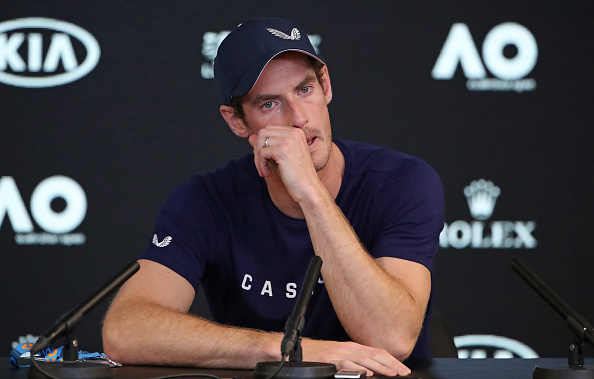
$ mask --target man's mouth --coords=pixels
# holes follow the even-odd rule
[[[311,146],[317,138],[318,137],[313,136],[309,138],[308,137],[307,142],[308,146]]]

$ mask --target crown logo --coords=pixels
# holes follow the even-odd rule
[[[492,181],[488,181],[484,179],[479,179],[481,180],[471,182],[471,184],[463,189],[468,202],[471,214],[476,220],[486,220],[490,218],[494,209],[496,201],[501,192],[499,187],[495,186]]]

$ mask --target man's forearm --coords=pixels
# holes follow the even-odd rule
[[[103,335],[104,350],[109,357],[120,362],[130,364],[167,365],[204,367],[253,368],[258,361],[280,360],[280,346],[281,334],[225,326],[194,316],[142,301],[129,301],[125,303],[116,304],[108,313],[104,322]]]
[[[324,261],[322,272],[326,287],[338,316],[347,332],[353,340],[366,345],[384,348],[400,359],[406,358],[414,346],[421,327],[426,304],[418,304],[406,285],[380,267],[362,246],[350,225],[331,197],[320,192],[314,196],[300,204],[306,218],[314,249]]]
[[[104,350],[110,358],[125,364],[237,368],[254,368],[257,362],[281,360],[280,345],[282,334],[224,326],[202,319],[159,306],[140,302],[120,304],[110,310],[105,320],[103,332]],[[333,363],[339,368],[366,368],[370,376],[375,372],[382,375],[406,375],[411,372],[407,367],[383,351],[350,342],[337,342],[305,339],[303,343],[305,360]]]

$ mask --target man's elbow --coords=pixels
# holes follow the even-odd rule
[[[409,357],[416,345],[417,340],[419,336],[421,327],[413,327],[409,330],[405,330],[394,327],[389,330],[383,330],[380,334],[370,335],[366,338],[362,338],[360,342],[365,345],[382,349],[399,360],[402,361]]]
[[[418,335],[412,336],[405,336],[389,333],[387,333],[383,341],[378,344],[373,344],[378,347],[382,348],[399,360],[403,361],[409,357],[415,347]]]
[[[125,325],[125,322],[119,322],[106,318],[103,325],[102,332],[103,352],[111,359],[120,363],[134,363],[134,359],[130,354],[134,351],[133,348],[134,343],[129,333],[130,329]]]
[[[109,358],[113,360],[121,363],[123,356],[121,352],[124,350],[121,346],[121,339],[117,337],[117,333],[114,329],[110,324],[104,324],[103,326],[102,333],[103,351]]]
[[[399,341],[392,347],[390,353],[395,357],[402,362],[409,357],[413,350],[416,344],[417,338],[407,338]]]

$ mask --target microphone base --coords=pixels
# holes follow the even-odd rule
[[[45,372],[55,377],[62,379],[90,378],[95,379],[112,379],[112,368],[108,364],[96,362],[84,361],[65,361],[63,362],[38,362],[37,365]],[[35,366],[31,365],[29,369],[28,378],[33,379],[47,379],[47,376],[38,370]]]
[[[291,379],[295,378],[306,379],[333,379],[337,371],[335,364],[315,362],[296,362],[286,361],[280,371],[275,378],[284,379]],[[256,365],[254,373],[254,379],[267,379],[277,370],[281,362],[279,361],[271,361],[267,362],[261,362]]]
[[[579,367],[573,368],[569,366],[564,367],[556,368],[546,368],[536,367],[533,374],[533,379],[594,379],[594,371],[592,368],[584,367]]]

